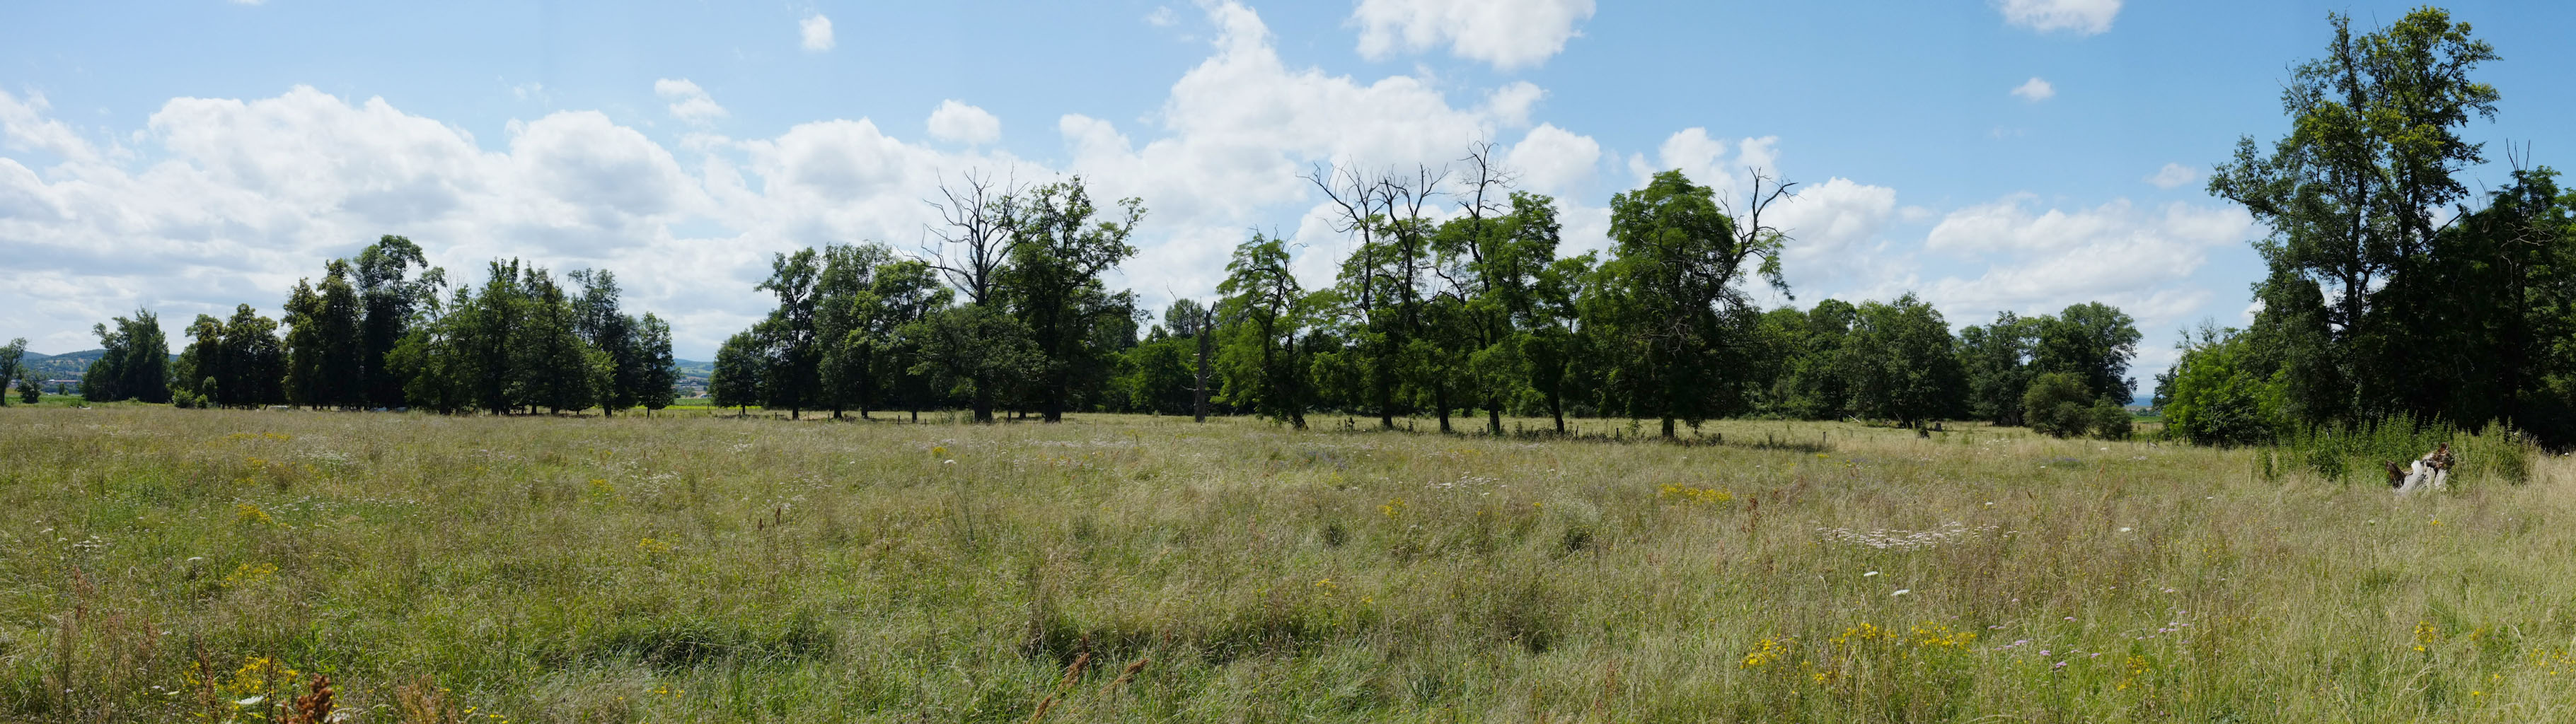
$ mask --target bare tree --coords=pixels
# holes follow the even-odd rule
[[[1737,237],[1730,250],[1730,257],[1722,260],[1719,273],[1732,277],[1743,273],[1742,265],[1756,255],[1762,258],[1762,266],[1755,271],[1779,293],[1794,299],[1780,269],[1780,256],[1790,238],[1782,229],[1762,222],[1762,215],[1775,203],[1785,198],[1794,199],[1790,192],[1798,183],[1772,177],[1757,168],[1747,167],[1751,181],[1746,209],[1740,214],[1725,201],[1719,201],[1721,210],[1737,220],[1734,229]],[[1772,186],[1767,192],[1763,189],[1767,181]]]
[[[1001,271],[1021,241],[1017,233],[1023,187],[1009,180],[996,184],[990,175],[967,171],[955,187],[944,181],[939,186],[944,201],[927,201],[942,214],[942,226],[928,227],[925,232],[938,240],[938,246],[923,248],[925,262],[942,273],[975,306],[985,306],[998,283]]]
[[[1391,200],[1384,198],[1381,187],[1372,183],[1356,168],[1338,165],[1327,167],[1319,164],[1304,178],[1317,187],[1335,208],[1334,229],[1338,232],[1358,235],[1361,244],[1345,264],[1344,281],[1349,290],[1348,323],[1355,329],[1365,329],[1374,323],[1381,301],[1378,297],[1377,256],[1381,252],[1378,237],[1391,210]],[[1377,359],[1377,372],[1370,376],[1373,395],[1376,399],[1382,429],[1393,429],[1393,394],[1390,365],[1392,349],[1381,340],[1372,356]]]

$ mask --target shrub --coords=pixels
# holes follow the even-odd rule
[[[2127,439],[2132,432],[2132,417],[2123,406],[2112,400],[2106,399],[2098,401],[2090,411],[2092,435],[2107,440]]]
[[[2023,405],[2029,426],[2035,431],[2061,438],[2083,434],[2093,426],[2093,416],[2087,404],[2091,396],[2078,377],[2068,373],[2045,373],[2032,380],[2023,398]]]

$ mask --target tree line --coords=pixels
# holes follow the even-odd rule
[[[1348,167],[1317,168],[1306,177],[1336,208],[1336,228],[1356,242],[1330,286],[1307,290],[1291,270],[1292,242],[1256,232],[1234,249],[1214,300],[1175,300],[1152,326],[1130,292],[1109,292],[1102,276],[1136,253],[1126,240],[1146,211],[1134,198],[1101,206],[1078,177],[1027,188],[971,175],[942,191],[933,247],[907,257],[879,244],[836,245],[776,255],[761,289],[778,300],[766,318],[728,339],[716,356],[709,392],[718,406],[849,413],[956,406],[987,422],[1000,410],[1057,421],[1068,410],[1185,414],[1258,414],[1303,429],[1313,414],[1346,414],[1392,430],[1400,417],[1433,416],[1442,432],[1458,429],[1457,417],[1480,414],[1485,432],[1504,434],[1504,415],[1547,418],[1560,434],[1571,416],[1654,420],[1662,436],[1724,416],[1887,419],[1908,427],[1973,417],[2060,434],[2127,435],[2134,381],[2124,377],[2140,336],[2130,317],[2103,303],[2077,304],[2054,316],[2000,318],[1955,334],[1939,312],[1911,294],[1889,303],[1825,300],[1810,308],[1759,309],[1753,286],[1788,292],[1778,256],[1788,238],[1762,216],[1794,186],[1756,174],[1740,208],[1675,170],[1612,198],[1611,249],[1563,256],[1554,199],[1512,189],[1513,175],[1477,145],[1452,170],[1427,167],[1369,173]]]
[[[283,321],[266,318],[244,303],[227,320],[201,314],[184,329],[189,341],[174,361],[156,315],[147,309],[94,327],[104,352],[82,377],[83,398],[92,401],[134,400],[190,407],[418,408],[447,413],[482,411],[494,413],[667,407],[673,400],[676,376],[669,325],[649,312],[639,318],[620,309],[616,278],[606,270],[578,270],[568,275],[569,289],[546,270],[514,260],[491,262],[485,284],[448,290],[443,269],[429,266],[419,247],[403,236],[384,236],[351,259],[329,260],[318,285],[309,278],[299,281],[286,299]]]
[[[2501,421],[2555,446],[2576,441],[2576,195],[2558,187],[2556,172],[2508,149],[2511,173],[2505,186],[2473,192],[2461,173],[2489,159],[2484,146],[2461,135],[2472,117],[2494,119],[2502,94],[2473,73],[2501,56],[2443,10],[2423,7],[2380,29],[2356,32],[2347,16],[2329,15],[2334,34],[2323,55],[2296,66],[2280,97],[2291,132],[2267,144],[2246,136],[2208,182],[2209,192],[2242,205],[2271,232],[2256,244],[2268,273],[2253,289],[2261,310],[2245,329],[2204,326],[2185,335],[2178,364],[2157,378],[2157,396],[2173,433],[2203,444],[2260,444],[2319,429],[2351,429],[2394,417],[2474,428]]]

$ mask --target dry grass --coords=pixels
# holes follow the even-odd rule
[[[1094,416],[1057,426],[739,421],[701,417],[568,419],[124,409],[0,409],[0,719],[115,722],[244,717],[328,674],[338,710],[375,722],[1100,721],[2547,721],[2576,715],[2576,465],[2547,457],[2527,485],[2465,479],[2450,493],[2398,500],[2381,487],[2262,475],[2248,453],[2064,440],[1972,427],[1934,436],[1844,424],[1712,423],[1727,443],[1694,445],[1282,430],[1256,421]]]

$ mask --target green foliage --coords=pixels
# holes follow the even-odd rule
[[[2030,382],[2022,403],[2029,425],[2035,431],[2059,438],[2083,435],[2094,424],[2091,409],[2093,396],[2074,373],[2051,372],[2037,375]]]
[[[1739,362],[1741,347],[1730,342],[1748,335],[1755,314],[1741,283],[1748,269],[1783,290],[1778,258],[1783,236],[1754,224],[1742,227],[1716,204],[1713,189],[1695,184],[1677,170],[1658,173],[1644,188],[1614,195],[1610,207],[1614,258],[1600,268],[1595,318],[1607,333],[1604,350],[1617,362],[1612,387],[1632,416],[1661,418],[1664,437],[1673,437],[1675,421],[1698,422],[1738,410],[1742,396],[1722,375]]]
[[[103,353],[82,378],[83,397],[92,402],[131,400],[157,404],[170,402],[170,364],[168,346],[155,314],[148,310],[137,310],[133,318],[115,317],[112,326],[105,324],[95,325],[93,332],[99,338]]]
[[[1959,346],[1963,372],[1967,379],[1968,412],[1973,416],[2000,425],[2021,425],[2025,419],[2022,401],[2032,377],[2039,373],[2034,361],[2048,317],[2024,318],[2005,310],[1991,324],[1967,326],[1961,330]]]
[[[1018,319],[992,306],[971,304],[940,309],[900,328],[897,335],[919,352],[912,373],[927,376],[937,388],[969,400],[976,422],[992,423],[995,404],[1012,386],[1027,378],[1041,361],[1030,339],[1029,329]]]
[[[2444,443],[2450,443],[2456,463],[2449,476],[2452,485],[2489,481],[2517,484],[2529,481],[2533,463],[2543,454],[2523,433],[2499,423],[2478,431],[2464,430],[2443,422],[2421,420],[2405,415],[2400,415],[2359,426],[2307,428],[2284,436],[2271,455],[2296,463],[2319,476],[2351,483],[2379,483],[2389,462],[2405,466]]]
[[[761,376],[769,367],[762,358],[764,344],[750,331],[735,333],[725,341],[716,354],[713,371],[709,377],[708,394],[715,406],[741,408],[760,402]]]
[[[1214,332],[1220,339],[1216,368],[1224,380],[1222,401],[1304,430],[1306,426],[1305,413],[1309,404],[1306,382],[1305,350],[1299,345],[1299,330],[1307,326],[1308,298],[1293,275],[1284,243],[1257,234],[1237,247],[1227,268],[1229,275],[1217,288],[1222,297],[1216,306],[1216,315],[1224,325]]]
[[[1113,211],[1097,207],[1079,175],[1027,191],[1013,230],[1018,242],[1013,246],[1009,265],[1000,274],[1002,292],[1035,351],[1025,362],[1036,405],[1047,422],[1060,421],[1065,410],[1108,375],[1110,355],[1133,343],[1134,309],[1132,293],[1108,291],[1101,277],[1137,252],[1127,241],[1146,211],[1136,198],[1118,200]],[[1116,339],[1103,339],[1095,333],[1113,323],[1122,323],[1128,334]]]
[[[2188,339],[2179,348],[2178,362],[2162,381],[2157,400],[2165,423],[2165,434],[2198,444],[2230,447],[2266,444],[2294,427],[2285,412],[2283,374],[2264,370],[2251,334],[2203,326],[2197,339]]]
[[[357,363],[361,370],[360,404],[391,408],[405,406],[404,379],[392,367],[387,358],[406,336],[433,311],[445,282],[443,270],[429,266],[421,249],[403,236],[386,235],[359,253],[352,266],[357,303],[361,308],[357,343]],[[421,270],[418,277],[411,277],[414,267]]]
[[[2108,440],[2124,440],[2130,437],[2133,431],[2133,417],[2123,405],[2106,398],[2097,401],[2089,411],[2090,419],[2088,426],[2091,436]]]
[[[2445,219],[2471,192],[2458,173],[2484,161],[2482,146],[2461,135],[2472,116],[2493,119],[2501,93],[2472,75],[2500,55],[2440,8],[2415,9],[2385,28],[2357,34],[2344,15],[2329,15],[2335,33],[2322,56],[2298,66],[2281,99],[2291,130],[2267,149],[2248,136],[2210,181],[2210,192],[2240,203],[2274,233],[2257,245],[2272,273],[2257,291],[2266,308],[2251,330],[2255,349],[2241,365],[2276,382],[2279,413],[2305,426],[2347,427],[2396,415],[2470,422],[2508,419],[2560,440],[2576,439],[2576,418],[2565,414],[2572,402],[2546,380],[2569,361],[2553,350],[2569,330],[2576,293],[2565,284],[2572,245],[2564,208],[2546,169],[2517,169],[2511,186],[2488,195],[2488,208]]]
[[[1965,381],[1948,325],[1932,307],[1908,293],[1892,303],[1869,302],[1860,306],[1849,337],[1836,354],[1836,369],[1851,395],[1851,411],[1870,417],[1893,420],[1907,427],[1955,413],[1964,406]]]
[[[22,389],[35,390],[35,383],[26,380],[30,375],[24,371],[21,364],[27,343],[24,338],[14,338],[6,345],[0,345],[0,383],[17,382]],[[8,402],[5,394],[0,394],[0,406],[6,406]]]
[[[2133,398],[2136,384],[2124,376],[2141,336],[2130,316],[2113,307],[2096,302],[2070,305],[2057,316],[2038,318],[2037,342],[2033,351],[2032,368],[2038,372],[2061,372],[2075,375],[2085,388],[2095,396],[2125,402]]]

